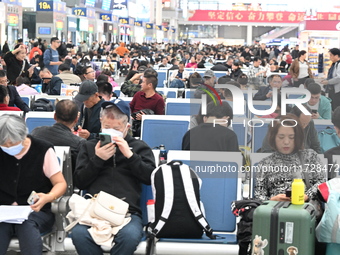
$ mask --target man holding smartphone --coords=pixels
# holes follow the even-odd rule
[[[129,205],[129,212],[131,215],[131,221],[126,225],[115,235],[114,240],[115,243],[109,254],[116,254],[133,255],[133,254],[143,235],[142,227],[141,210],[139,202],[142,189],[141,183],[150,185],[152,172],[155,168],[155,160],[151,148],[142,141],[131,137],[128,133],[130,126],[130,109],[128,104],[119,98],[114,100],[103,102],[100,118],[102,133],[110,135],[111,142],[101,146],[101,140],[95,139],[90,140],[83,144],[78,155],[74,178],[75,185],[80,189],[85,190],[92,195],[104,191],[119,198],[124,198]],[[79,255],[90,255],[102,253],[100,245],[97,245],[88,231],[89,226],[81,225],[77,224],[72,231],[72,240]]]
[[[312,119],[331,119],[332,112],[331,99],[322,95],[321,94],[321,86],[316,83],[312,83],[308,85],[307,90],[311,93],[311,97],[307,104],[311,109],[312,111]]]

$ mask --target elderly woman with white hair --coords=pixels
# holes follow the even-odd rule
[[[61,171],[59,163],[52,144],[32,137],[27,134],[27,128],[23,119],[18,116],[5,114],[0,117],[0,163],[1,167],[0,171],[1,175],[0,182],[0,205],[27,205],[27,201],[32,191],[35,191],[38,198],[34,199],[34,204],[30,205],[33,212],[29,215],[28,219],[21,224],[0,223],[0,254],[6,254],[10,240],[14,236],[18,237],[21,254],[42,254],[42,242],[40,233],[46,232],[51,230],[54,223],[54,215],[51,211],[51,202],[64,194],[66,190],[67,185]]]

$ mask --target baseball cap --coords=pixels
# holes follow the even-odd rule
[[[211,70],[206,70],[204,74],[203,78],[207,77],[208,78],[215,77],[215,75],[213,71]]]
[[[82,102],[87,101],[89,97],[93,95],[97,92],[98,92],[98,88],[95,82],[94,82],[90,80],[86,80],[82,82],[79,88],[79,92],[76,96],[75,99]]]
[[[101,107],[104,109],[110,106],[115,106],[124,114],[128,116],[128,121],[130,121],[130,108],[128,104],[124,101],[120,99],[115,99],[111,101],[106,101],[102,103]]]

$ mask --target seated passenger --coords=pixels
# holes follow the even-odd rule
[[[58,68],[58,70],[59,74],[55,76],[58,77],[63,81],[61,82],[68,85],[75,84],[79,84],[81,83],[81,79],[71,71],[70,65],[63,63]]]
[[[143,230],[140,203],[140,197],[142,189],[141,183],[150,185],[151,174],[155,167],[155,160],[151,148],[146,145],[143,141],[135,139],[129,135],[128,136],[130,113],[128,104],[119,99],[102,103],[101,120],[102,131],[111,135],[114,142],[100,147],[100,140],[95,140],[87,141],[82,147],[77,160],[77,165],[74,177],[75,185],[93,195],[103,191],[113,195],[119,198],[126,198],[125,200],[129,205],[129,212],[131,215],[131,221],[121,229],[114,238],[114,245],[111,249],[110,254],[113,255],[134,255],[133,254],[143,235]],[[72,231],[72,240],[79,255],[86,255],[103,254],[101,247],[95,243],[88,231],[89,226],[77,224]]]
[[[117,96],[112,90],[112,85],[108,82],[102,81],[96,82],[96,83],[98,87],[98,93],[100,97],[106,101],[111,101],[111,99],[113,96],[117,98]]]
[[[184,63],[182,62],[180,62],[178,68],[178,70],[173,71],[171,77],[169,78],[170,82],[170,88],[186,88],[186,84],[189,78],[190,74],[188,71],[184,70]]]
[[[307,104],[311,109],[312,111],[312,119],[331,119],[332,108],[331,105],[331,99],[322,95],[321,94],[321,86],[316,83],[312,83],[307,86],[307,90],[311,93],[311,97]]]
[[[273,126],[270,126],[268,135],[270,146],[274,149],[274,153],[260,161],[258,165],[259,169],[256,174],[256,183],[254,193],[255,198],[264,200],[285,201],[291,201],[291,198],[286,196],[286,190],[291,188],[291,185],[294,178],[306,179],[307,177],[299,171],[293,171],[304,164],[309,164],[322,165],[321,161],[315,151],[311,149],[304,149],[303,129],[299,119],[290,113],[285,116],[281,116],[279,121],[273,122]],[[305,201],[316,198],[317,185],[323,182],[324,174],[320,171],[310,171],[312,168],[307,168],[303,170],[308,176],[309,181],[305,193]],[[272,170],[275,166],[279,168],[286,165],[288,167],[281,171]],[[285,126],[281,126],[281,121],[285,120]],[[295,125],[297,121],[299,124]]]
[[[136,93],[141,90],[141,86],[140,84],[141,78],[143,75],[143,73],[139,73],[138,71],[133,71],[132,69],[127,75],[124,82],[121,87],[121,92],[125,95],[129,97],[133,97],[135,94]]]
[[[9,100],[9,95],[6,87],[2,85],[0,85],[0,111],[21,111],[20,109],[16,107],[12,107],[8,106]]]
[[[302,113],[300,109],[296,106],[294,106],[291,111],[292,114],[296,116],[299,120],[300,126],[301,124],[304,131],[303,136],[304,134],[304,138],[303,140],[305,149],[313,149],[317,154],[321,153],[320,143],[319,140],[317,132],[315,128],[314,123],[311,118],[311,115],[306,115]],[[262,147],[260,152],[266,153],[274,151],[272,147],[270,145],[269,137],[268,133],[267,133],[263,141]],[[311,113],[310,109],[307,105],[303,104],[304,107]]]
[[[268,81],[269,85],[267,86],[262,86],[260,87],[258,92],[254,95],[253,100],[263,100],[270,99],[272,96],[272,91],[275,86],[278,90],[278,94],[279,93],[282,85],[282,80],[281,76],[277,74],[274,74],[268,77]]]
[[[29,95],[36,95],[40,94],[38,91],[31,87],[30,86],[31,83],[27,77],[23,77],[19,76],[16,80],[16,89],[18,93],[20,96]]]
[[[230,122],[233,118],[233,114],[232,109],[228,102],[222,100],[222,105],[219,104],[215,105],[214,102],[210,102],[207,106],[207,114],[203,118],[203,122],[197,126],[189,130],[184,136],[182,142],[182,149],[185,150],[208,151],[232,151],[239,152],[238,140],[235,132],[228,128]]]
[[[14,105],[15,105],[23,111],[25,112],[29,112],[30,110],[30,109],[27,105],[21,98],[18,93],[15,86],[11,85],[8,85],[8,81],[6,72],[4,70],[0,70],[0,85],[2,85],[6,87],[9,95],[9,101],[8,105],[14,107]]]
[[[70,146],[72,161],[73,170],[75,169],[75,165],[77,157],[80,147],[86,140],[72,133],[74,127],[78,120],[78,108],[75,102],[68,100],[60,100],[56,105],[55,111],[54,118],[57,122],[51,126],[41,126],[34,129],[31,133],[32,136],[44,140],[51,142],[55,146]]]
[[[0,189],[0,205],[27,205],[27,201],[32,191],[36,192],[39,198],[31,207],[33,211],[22,224],[16,224],[0,222],[0,254],[6,254],[11,239],[14,235],[18,238],[21,252],[23,254],[42,254],[43,248],[41,234],[52,230],[54,222],[54,215],[51,211],[51,202],[64,194],[67,186],[59,165],[58,159],[53,149],[53,145],[49,142],[32,137],[27,134],[27,128],[24,119],[18,116],[5,114],[0,117],[0,160],[1,168]]]
[[[42,92],[47,94],[50,95],[60,95],[61,89],[61,85],[63,82],[60,77],[54,76],[53,76],[49,69],[45,68],[41,70],[39,75],[43,82],[42,87]]]

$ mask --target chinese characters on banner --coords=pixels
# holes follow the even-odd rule
[[[305,16],[305,12],[290,12],[284,11],[280,12],[264,11],[236,11],[202,10],[197,10],[193,11],[189,11],[188,21],[214,21],[219,22],[223,21],[228,22],[255,22],[278,23],[300,23],[300,22],[311,18]],[[318,12],[316,17],[311,17],[318,20],[340,20],[340,13],[322,13]]]

